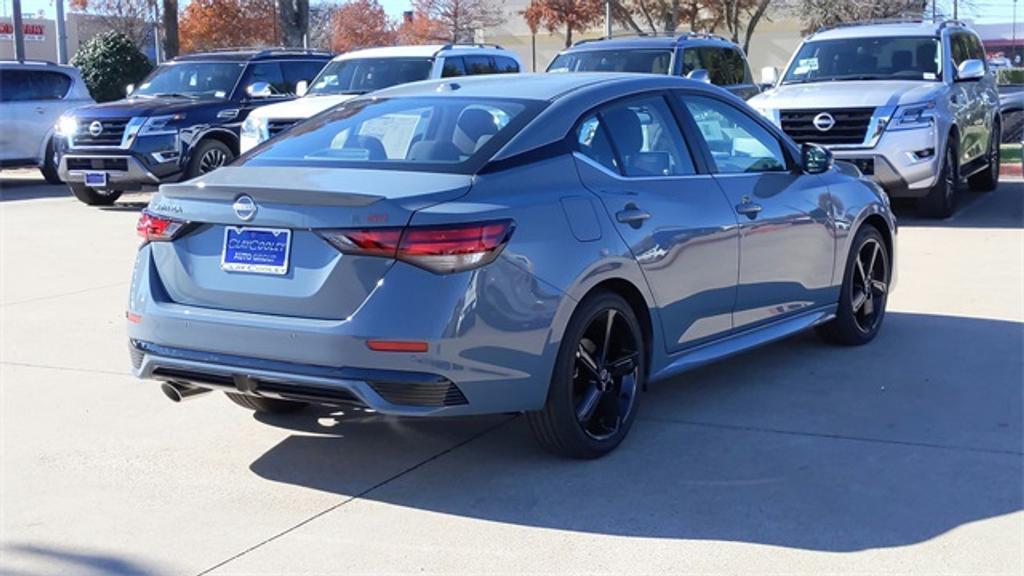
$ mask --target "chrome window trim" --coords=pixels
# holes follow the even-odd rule
[[[680,175],[648,176],[626,176],[613,172],[603,165],[595,161],[578,150],[573,150],[573,156],[598,170],[615,179],[624,182],[649,181],[684,180],[689,180],[697,178],[708,178],[713,174],[696,172],[694,174]]]

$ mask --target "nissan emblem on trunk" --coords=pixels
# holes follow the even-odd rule
[[[826,132],[833,128],[836,122],[833,116],[827,112],[823,112],[815,117],[813,120],[813,124],[820,132]]]
[[[242,195],[236,199],[233,205],[233,208],[238,218],[244,221],[249,221],[254,218],[258,210],[258,208],[254,200],[249,195]]]

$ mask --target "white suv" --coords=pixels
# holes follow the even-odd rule
[[[242,127],[240,147],[243,153],[299,122],[356,96],[395,85],[422,80],[470,75],[516,73],[521,71],[522,63],[515,54],[496,45],[474,44],[449,44],[443,45],[404,46],[374,48],[350,52],[337,57],[325,66],[308,90],[300,83],[299,90],[303,97],[290,101],[257,108],[247,118]]]
[[[48,62],[24,61],[0,61],[0,127],[0,167],[13,167],[32,166],[39,167],[48,183],[56,184],[61,182],[56,168],[52,139],[56,122],[65,111],[94,103],[77,69]]]

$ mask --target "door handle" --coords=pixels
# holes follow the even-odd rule
[[[763,209],[761,205],[751,202],[749,198],[743,198],[740,204],[736,206],[737,213],[746,216],[751,220],[755,219],[762,210]]]
[[[634,203],[628,203],[624,208],[624,209],[616,213],[616,218],[618,222],[630,225],[634,227],[638,227],[646,220],[651,218],[651,214],[638,208]]]
[[[36,107],[34,110],[35,112],[39,114],[43,114],[45,112],[45,108],[41,107]]]

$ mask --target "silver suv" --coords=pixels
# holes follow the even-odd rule
[[[815,33],[802,43],[780,79],[774,69],[762,70],[763,80],[774,87],[749,101],[751,105],[778,125],[798,143],[811,142],[829,147],[837,159],[849,161],[879,182],[892,197],[918,198],[919,207],[932,217],[947,217],[955,211],[956,194],[966,181],[975,190],[992,190],[998,185],[1000,128],[999,98],[993,74],[987,68],[980,38],[962,22],[899,21],[849,24]]]

